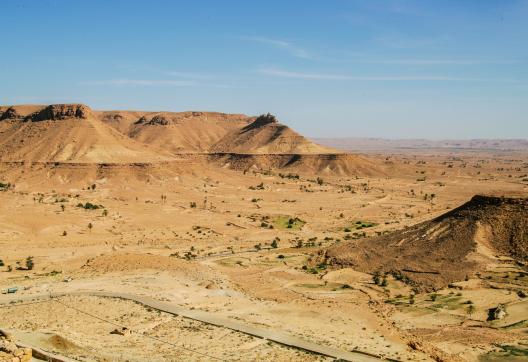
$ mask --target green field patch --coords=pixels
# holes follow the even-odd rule
[[[528,358],[528,349],[527,347],[507,345],[501,345],[500,347],[503,351],[495,352],[490,352],[479,357],[479,361],[484,362],[507,361],[511,362],[515,362],[526,361]]]
[[[224,258],[216,261],[217,264],[228,267],[234,267],[238,266],[247,267],[250,260],[249,258],[239,257],[227,257],[229,258]]]
[[[296,217],[284,216],[278,216],[273,220],[273,224],[274,228],[286,230],[301,230],[302,228],[306,223],[306,222]]]
[[[496,271],[492,271],[488,272],[481,276],[481,279],[486,280],[487,282],[499,284],[508,284],[524,287],[528,286],[528,273],[522,270],[518,269],[516,270]]]
[[[410,299],[408,296],[398,295],[398,296],[385,300],[385,303],[390,304],[396,305],[400,305],[409,304]]]
[[[326,283],[328,284],[320,283],[302,283],[294,285],[299,288],[311,289],[327,291],[339,291],[349,289],[347,288],[346,288],[344,284],[336,283]]]
[[[452,295],[442,295],[437,297],[437,298],[432,306],[432,307],[437,309],[441,309],[445,308],[446,309],[453,310],[458,309],[466,305],[465,303],[464,305],[465,298],[464,300],[462,296]]]
[[[352,223],[352,224],[343,228],[344,231],[346,232],[350,232],[354,230],[362,230],[362,229],[374,227],[378,225],[377,223],[359,220]]]

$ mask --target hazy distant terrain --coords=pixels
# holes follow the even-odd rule
[[[470,150],[497,150],[520,151],[528,151],[528,139],[496,139],[440,140],[416,139],[395,139],[373,138],[351,138],[313,138],[315,142],[325,146],[348,151],[359,151],[363,152],[374,151],[385,151],[398,150],[421,149]]]

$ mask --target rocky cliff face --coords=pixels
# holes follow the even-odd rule
[[[23,117],[17,112],[15,108],[11,107],[8,108],[4,110],[5,111],[0,110],[0,120],[19,119]]]
[[[92,114],[91,110],[88,106],[80,104],[54,104],[46,107],[39,111],[29,115],[25,120],[36,122],[40,121],[53,120],[72,119],[70,118],[85,119]]]

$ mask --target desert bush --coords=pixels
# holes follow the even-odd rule
[[[374,284],[379,285],[381,280],[381,277],[379,272],[375,272],[373,276],[373,280]]]
[[[381,283],[381,286],[384,287],[388,286],[388,282],[386,277],[384,276]]]
[[[9,190],[12,186],[11,183],[6,183],[0,182],[0,191],[5,191]]]
[[[94,210],[104,208],[104,207],[105,206],[101,205],[94,204],[90,202],[86,202],[85,204],[79,203],[78,202],[77,207],[83,208],[87,210]]]
[[[32,256],[28,256],[26,259],[25,263],[26,265],[26,269],[28,270],[32,270],[34,267],[33,257]]]

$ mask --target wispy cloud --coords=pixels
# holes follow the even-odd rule
[[[406,36],[398,34],[389,34],[377,37],[374,40],[379,44],[385,47],[397,49],[404,49],[421,48],[435,46],[444,41],[444,39],[437,38],[431,37],[426,37]]]
[[[133,79],[110,79],[108,80],[84,81],[79,83],[79,85],[86,86],[159,86],[182,87],[205,87],[224,88],[228,88],[231,86],[220,84],[215,84],[203,83],[192,80],[155,80]]]
[[[297,46],[289,41],[264,37],[244,36],[240,38],[247,41],[269,45],[286,51],[293,56],[300,58],[307,59],[311,59],[312,55],[308,51],[303,48]]]
[[[177,71],[160,71],[160,73],[169,76],[178,77],[176,78],[194,79],[201,80],[206,79],[210,79],[214,78],[214,76],[207,74],[201,74],[185,72]]]
[[[119,70],[134,74],[144,74],[168,76],[177,78],[190,79],[202,80],[207,79],[212,79],[216,77],[214,75],[208,74],[197,73],[179,70],[169,70],[150,65],[139,65],[121,64],[117,64],[115,67]]]
[[[377,76],[359,76],[344,74],[307,73],[283,70],[272,68],[259,68],[258,73],[271,76],[306,80],[349,81],[490,81],[513,82],[513,80],[503,79],[489,79],[469,78],[449,76],[439,75],[415,75]]]
[[[372,59],[356,59],[349,61],[352,63],[379,64],[411,65],[466,65],[489,64],[515,64],[520,63],[520,61],[511,59],[495,59],[497,60],[489,59],[449,59],[384,59],[380,60]]]

